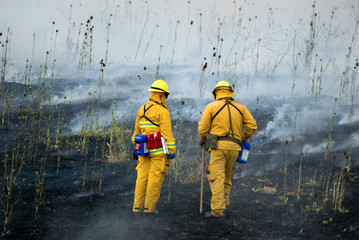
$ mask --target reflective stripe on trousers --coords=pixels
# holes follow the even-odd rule
[[[149,150],[150,156],[159,155],[160,154],[164,154],[163,147],[160,148],[150,149]]]
[[[158,155],[160,154],[164,154],[163,147],[159,147],[161,148],[149,149],[150,156]],[[167,147],[168,149],[175,148],[175,142],[171,143],[170,144],[169,146],[167,143]]]

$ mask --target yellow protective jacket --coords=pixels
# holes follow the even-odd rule
[[[223,90],[216,90],[216,101],[211,103],[207,105],[198,124],[198,130],[199,136],[201,141],[203,141],[208,133],[216,135],[220,137],[229,136],[227,137],[232,137],[232,131],[230,131],[230,122],[228,110],[227,106],[224,107],[212,121],[212,119],[217,113],[225,104],[226,99],[231,99],[229,106],[230,110],[233,134],[235,139],[242,141],[247,141],[257,129],[257,125],[255,120],[247,108],[243,105],[237,102],[233,101],[233,92],[229,90],[221,89]],[[217,149],[230,150],[236,150],[240,151],[241,147],[236,143],[231,141],[223,140],[219,140],[217,144]],[[242,133],[243,125],[245,129],[244,133]],[[240,112],[234,107],[231,104],[237,107],[240,111]]]
[[[165,97],[163,93],[155,92],[150,93],[149,101],[138,110],[137,116],[135,124],[135,129],[134,133],[132,137],[132,142],[134,142],[134,137],[138,134],[142,134],[146,135],[155,133],[160,132],[162,136],[166,139],[167,146],[170,154],[176,153],[175,139],[174,139],[172,131],[170,114],[165,103]],[[163,147],[155,149],[149,149],[150,155],[151,156],[162,154],[164,154]],[[144,117],[144,106],[146,110],[145,115],[150,121],[149,121]]]

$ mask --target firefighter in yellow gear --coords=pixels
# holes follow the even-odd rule
[[[149,156],[138,156],[137,171],[137,176],[133,208],[133,212],[157,213],[156,206],[159,198],[164,176],[168,171],[170,163],[170,159],[175,158],[176,149],[175,144],[175,140],[173,136],[171,122],[170,114],[165,103],[165,101],[169,94],[168,86],[166,82],[160,79],[154,82],[149,90],[150,92],[149,101],[138,110],[135,126],[135,130],[132,138],[132,142],[136,142],[134,140],[135,135],[140,134],[148,135],[149,134],[160,133],[166,140],[167,145],[170,155],[165,155],[162,147],[155,149],[149,149]]]
[[[233,173],[235,163],[238,157],[242,141],[247,141],[257,129],[257,125],[255,120],[247,108],[243,105],[234,101],[233,96],[234,91],[229,83],[225,81],[219,81],[212,92],[216,101],[207,105],[198,124],[198,130],[201,147],[205,144],[207,134],[216,135],[217,141],[217,147],[214,149],[209,148],[210,156],[210,161],[206,168],[208,180],[212,194],[211,203],[211,212],[206,214],[209,216],[218,217],[224,216],[226,208],[230,203],[230,193],[232,186],[231,180]],[[243,125],[245,129],[243,133]]]

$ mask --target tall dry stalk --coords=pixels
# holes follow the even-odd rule
[[[325,161],[328,157],[330,150],[330,145],[332,137],[333,128],[334,124],[334,118],[336,114],[335,109],[336,104],[337,100],[337,98],[335,98],[334,101],[333,113],[331,118],[329,131],[328,136],[326,142],[326,148],[324,160],[325,158]]]
[[[296,79],[296,77],[298,66],[298,58],[300,57],[301,53],[297,53],[299,54],[296,54],[293,70],[293,79],[291,93],[291,98],[293,98],[294,94],[294,89],[296,85],[295,83]]]
[[[345,187],[346,183],[344,177],[345,177],[345,173],[346,167],[345,169],[344,163],[343,165],[339,171],[337,173],[335,178],[333,182],[333,199],[334,211],[338,211],[342,213],[346,212],[346,210],[343,205],[344,195],[346,189]]]
[[[351,101],[351,105],[349,114],[349,118],[348,122],[351,123],[353,122],[353,118],[355,102],[357,95],[358,90],[356,82],[358,74],[359,61],[357,58],[355,63],[354,70],[352,70],[351,84],[350,93]]]
[[[287,175],[288,159],[288,143],[289,143],[286,139],[285,145],[286,143],[285,158],[284,174],[283,190],[283,196],[285,199],[286,195],[287,181]]]
[[[88,138],[86,141],[85,148],[85,153],[84,151],[85,156],[85,160],[84,171],[83,175],[82,190],[85,190],[87,177],[87,172],[88,156],[89,158],[88,153],[88,140],[89,142]]]
[[[99,194],[101,194],[102,190],[103,178],[104,162],[105,154],[106,138],[105,139],[104,137],[102,146],[101,151],[101,167],[100,171],[99,186]]]
[[[354,45],[359,25],[359,16],[357,13],[357,18],[355,19],[356,23],[354,31],[351,40],[350,45],[348,48],[348,52],[346,55],[346,59],[343,73],[342,74],[340,86],[339,97],[340,102],[344,102],[346,105],[349,92],[349,88],[350,80],[348,74],[349,76],[349,71],[351,70],[350,63],[351,58],[353,49],[353,45]],[[357,11],[359,12],[359,5]]]
[[[337,173],[335,179],[334,177],[333,186],[333,201],[334,209],[335,211],[339,211],[341,213],[345,213],[349,211],[344,207],[344,199],[347,185],[348,185],[351,173],[350,174],[351,168],[351,148],[348,155],[347,152],[344,152],[344,157],[345,161],[342,165],[340,170]]]
[[[312,83],[311,90],[310,94],[312,98],[314,98],[315,92],[315,78],[317,70],[318,54],[315,54],[315,60],[313,70]]]
[[[85,30],[81,48],[79,61],[78,66],[78,70],[81,71],[85,65],[90,64],[92,61],[93,36],[93,32],[94,26],[92,26],[93,15],[87,21],[85,27],[86,25],[86,30]]]
[[[155,79],[158,79],[160,67],[161,57],[162,45],[160,45],[160,49],[159,54],[158,63],[156,68],[156,72]]]
[[[9,28],[8,27],[7,34],[5,41],[0,41],[0,44],[2,48],[2,52],[1,61],[2,59],[1,68],[1,76],[0,74],[1,83],[0,90],[1,94],[3,93],[4,89],[4,84],[6,71],[7,59],[8,55],[7,57],[10,41],[11,29]],[[1,38],[2,34],[0,31],[0,36]]]
[[[109,48],[110,34],[111,20],[112,14],[110,14],[108,20],[107,25],[107,29],[106,44],[105,60],[106,65],[108,62],[108,50]]]
[[[184,59],[183,63],[185,66],[186,62],[186,58],[187,52],[189,45],[189,36],[190,38],[193,22],[194,21],[190,21],[190,25],[189,30],[187,35],[186,44],[184,55]]]
[[[325,192],[324,199],[325,201],[328,200],[329,191],[329,187],[332,173],[333,168],[336,158],[336,157],[334,154],[332,161],[328,177],[327,179]]]
[[[8,104],[7,105],[8,99],[8,89],[5,93],[4,102],[3,112],[2,114],[1,129],[3,131],[5,126],[6,112],[7,112]]]
[[[174,57],[175,53],[175,49],[177,38],[177,34],[178,24],[181,22],[179,21],[176,22],[175,32],[173,44],[171,59],[171,65],[173,65]]]
[[[198,14],[200,15],[199,26],[199,57],[202,53],[203,42],[202,35],[203,26],[202,23],[202,13]]]
[[[202,70],[199,83],[198,92],[198,98],[202,97],[203,93],[202,90],[203,92],[203,87],[205,79],[205,71],[207,67],[207,62],[205,62],[202,68]],[[206,58],[203,59],[206,61]]]
[[[67,60],[69,56],[71,50],[73,46],[73,44],[71,38],[71,34],[72,18],[72,4],[70,4],[70,8],[68,22],[68,27],[66,43],[67,54],[66,55],[66,63],[67,61]]]
[[[8,162],[9,158],[8,154],[6,152],[8,147],[9,146],[5,145],[5,157],[2,162],[3,162],[3,174],[0,180],[0,195],[1,211],[3,214],[3,231],[5,234],[8,232],[8,228],[16,205],[19,201],[22,190],[23,184],[25,182],[24,178],[19,188],[18,197],[14,196],[14,193],[19,175],[22,171],[24,163],[23,158],[19,166],[16,157],[18,151],[15,147],[12,151],[11,163]]]
[[[158,26],[160,25],[156,24],[153,29],[150,37],[145,48],[144,47],[143,56],[142,54],[143,61],[144,61],[146,53],[151,42],[154,36],[155,30],[160,27]]]
[[[295,137],[296,128],[297,120],[297,114],[299,110],[298,106],[296,109],[296,110],[294,122],[293,132],[292,137],[292,141],[294,141]]]
[[[45,184],[44,182],[46,174],[45,166],[45,162],[44,158],[41,158],[40,162],[40,166],[39,171],[36,171],[35,174],[35,190],[34,207],[35,209],[34,218],[35,224],[34,222],[34,227],[36,230],[38,226],[39,212],[40,208],[44,203],[44,194]]]
[[[61,108],[61,104],[58,104],[59,111],[58,116],[57,126],[56,133],[55,141],[55,145],[54,147],[57,153],[57,168],[56,172],[58,176],[59,175],[60,163],[61,157],[61,153],[63,149],[63,123],[64,119],[63,114],[64,110],[64,106],[62,107]],[[66,96],[64,98],[64,103],[65,105]]]
[[[137,47],[134,59],[134,61],[136,61],[139,50],[144,40],[143,38],[146,27],[149,20],[148,17],[149,19],[149,15],[147,10],[146,18],[144,22],[144,23],[140,37]]]
[[[303,153],[302,151],[301,156],[299,162],[299,171],[298,169],[299,173],[298,185],[297,196],[298,201],[300,198],[300,193],[301,183],[302,169]]]

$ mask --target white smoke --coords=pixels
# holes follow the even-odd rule
[[[359,147],[359,132],[353,132],[353,133],[345,138],[342,142],[338,143],[334,146],[334,149],[337,151],[345,151],[349,152],[349,151]]]
[[[314,145],[310,144],[305,144],[303,147],[303,151],[302,149],[303,154],[308,154],[323,153],[325,152],[327,144],[326,142],[322,142],[322,143]],[[329,144],[329,147],[333,146],[336,143],[331,141]]]
[[[240,94],[246,98],[261,95],[288,96],[295,84],[293,94],[302,96],[308,88],[313,78],[318,79],[318,75],[307,69],[308,58],[312,59],[313,70],[318,53],[317,66],[319,70],[319,57],[325,63],[322,75],[323,91],[327,94],[339,86],[335,80],[347,54],[347,39],[351,39],[353,22],[352,9],[341,0],[314,3],[321,29],[315,41],[313,53],[308,57],[307,46],[313,1],[309,0],[301,1],[298,5],[278,0],[266,5],[251,3],[244,1],[213,1],[201,0],[173,2],[164,0],[144,1],[95,1],[67,0],[59,2],[51,2],[40,0],[35,3],[21,0],[3,2],[0,12],[0,31],[4,34],[0,39],[4,40],[7,35],[7,28],[11,30],[7,80],[11,81],[12,72],[23,74],[27,57],[32,62],[33,72],[39,72],[38,67],[45,64],[46,50],[50,52],[47,62],[50,71],[58,78],[69,78],[75,81],[83,79],[91,79],[97,83],[101,59],[106,59],[105,78],[109,81],[129,75],[132,81],[137,82],[137,76],[149,73],[148,79],[153,80],[159,66],[159,74],[175,88],[180,87],[182,91],[178,94],[182,97],[197,97],[202,90],[204,98],[210,97],[210,92],[217,81],[225,79],[236,85]],[[86,22],[93,15],[93,44],[91,50],[92,62],[81,71],[77,70]],[[296,80],[294,83],[294,61],[298,52],[302,53],[297,63]],[[53,59],[57,62],[52,71]],[[329,29],[333,25],[339,26],[335,29]],[[205,62],[208,67],[202,72]],[[178,66],[185,66],[180,72]],[[357,51],[354,43],[352,51]],[[330,17],[333,10],[334,16]]]
[[[131,119],[140,105],[148,99],[148,90],[155,77],[167,80],[171,93],[169,99],[172,117],[197,121],[209,99],[213,99],[211,91],[219,80],[226,80],[234,85],[236,100],[246,105],[255,102],[257,98],[264,105],[276,104],[275,117],[259,132],[263,136],[279,140],[292,138],[299,139],[313,131],[325,131],[329,126],[333,107],[330,99],[337,97],[340,86],[340,78],[344,68],[350,42],[354,33],[352,12],[357,6],[346,5],[343,1],[317,2],[314,7],[311,0],[302,1],[297,4],[276,0],[267,5],[238,1],[214,1],[201,0],[172,2],[164,0],[144,1],[94,1],[69,0],[51,2],[40,0],[35,3],[21,0],[3,2],[0,12],[0,41],[10,38],[6,76],[7,81],[23,82],[26,59],[32,64],[31,84],[37,84],[41,72],[40,65],[48,64],[46,80],[56,82],[58,90],[52,100],[54,104],[62,102],[65,95],[70,103],[90,102],[93,95],[100,95],[103,101],[118,102],[117,114],[119,119]],[[91,23],[94,27],[91,54],[92,62],[79,69],[80,53],[84,38],[85,23],[93,15]],[[314,49],[307,48],[313,11],[317,12],[319,32],[313,41]],[[75,121],[81,121],[86,113],[84,108],[72,123],[79,129]],[[106,62],[103,80],[100,71],[100,58]],[[355,110],[351,121],[358,122],[358,114]],[[350,120],[343,114],[339,124]],[[357,52],[359,44],[353,44],[352,53]],[[108,114],[104,114],[104,123],[110,119]],[[354,59],[350,57],[350,68],[355,64]],[[54,78],[49,80],[53,72]],[[46,50],[49,54],[46,60]]]
[[[296,139],[300,139],[309,134],[324,132],[329,130],[331,116],[333,115],[334,100],[332,103],[326,99],[316,103],[302,99],[297,102],[295,100],[288,103],[279,104],[279,106],[275,108],[274,119],[268,122],[265,128],[259,131],[259,135],[264,135],[270,139],[285,140]]]
[[[338,122],[339,125],[344,125],[350,123],[355,123],[359,121],[359,111],[357,111],[355,112],[351,114],[352,113],[347,113],[342,116],[342,117]]]
[[[108,127],[111,122],[112,117],[110,108],[109,110],[101,109],[97,115],[96,109],[93,113],[92,113],[90,108],[85,108],[85,109],[77,114],[73,117],[68,125],[68,130],[67,128],[66,134],[75,134],[81,132],[81,130],[88,131],[91,127],[93,130],[96,126],[96,124],[98,124],[100,128]],[[82,128],[87,128],[85,129]]]

